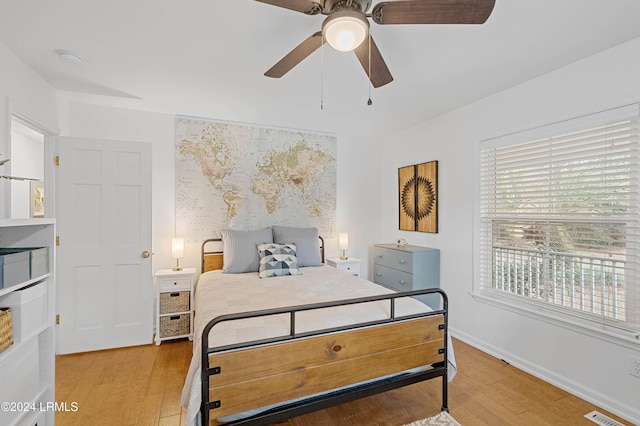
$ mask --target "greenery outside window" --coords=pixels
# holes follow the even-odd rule
[[[477,152],[479,175],[476,227],[477,254],[474,293],[500,302],[575,323],[640,343],[639,227],[640,203],[640,121],[638,104],[480,142]]]

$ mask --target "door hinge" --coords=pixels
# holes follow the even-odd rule
[[[60,323],[60,314],[57,314],[56,317],[56,325],[59,325]]]
[[[59,246],[60,244],[60,237],[58,236],[56,236],[56,246]]]
[[[54,161],[56,166],[59,166],[60,164],[60,158],[59,156],[55,156],[55,160]]]

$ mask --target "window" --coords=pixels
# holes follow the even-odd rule
[[[479,170],[478,212],[476,240],[478,245],[475,293],[529,312],[537,312],[550,317],[640,342],[639,228],[640,196],[640,122],[637,104],[635,105],[481,142],[477,154]]]

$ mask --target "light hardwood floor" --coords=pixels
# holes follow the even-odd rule
[[[56,425],[150,425],[179,426],[184,424],[184,410],[180,405],[180,397],[191,354],[191,341],[164,341],[160,346],[150,345],[87,353],[58,356],[56,360],[56,402],[77,403],[78,410],[74,412],[60,412],[56,414]],[[595,409],[627,425],[623,420],[562,390],[548,384],[462,342],[453,340],[459,372],[449,387],[449,411],[463,426],[484,425],[592,425],[596,425],[582,416]],[[436,414],[441,408],[441,380],[435,379],[292,419],[280,425],[300,426],[401,425]]]

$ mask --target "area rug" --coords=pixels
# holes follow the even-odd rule
[[[438,414],[434,416],[413,422],[404,426],[461,426],[461,424],[454,419],[448,412],[443,411]]]

